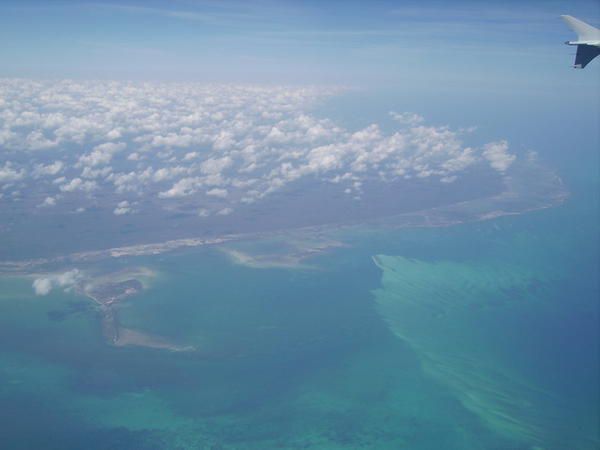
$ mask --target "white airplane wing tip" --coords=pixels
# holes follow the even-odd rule
[[[561,15],[561,17],[565,22],[577,35],[579,41],[591,40],[595,40],[600,38],[600,30],[572,16],[568,15]]]

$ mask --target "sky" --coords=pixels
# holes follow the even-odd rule
[[[363,86],[409,84],[417,88],[438,83],[454,85],[492,84],[525,89],[554,88],[556,79],[569,73],[574,51],[562,44],[573,36],[559,18],[560,14],[571,14],[596,25],[600,25],[600,1],[426,1],[252,1],[183,0],[165,1],[7,1],[0,3],[1,76],[23,77],[163,80],[229,82],[349,84]],[[599,72],[595,64],[589,71]]]

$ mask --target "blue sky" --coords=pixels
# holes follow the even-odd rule
[[[350,84],[355,85],[378,85],[443,83],[456,84],[489,83],[511,86],[555,88],[554,81],[569,72],[573,51],[562,44],[573,35],[557,17],[567,12],[597,25],[600,21],[600,4],[596,1],[483,2],[345,1],[209,1],[177,0],[173,1],[76,2],[62,1],[4,1],[0,6],[0,39],[6,44],[0,47],[1,76],[176,80]],[[589,71],[599,72],[596,62]]]

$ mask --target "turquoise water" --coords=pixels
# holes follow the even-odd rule
[[[598,255],[596,199],[576,198],[559,208],[449,228],[337,232],[348,246],[330,250],[299,268],[254,268],[238,265],[216,248],[119,261],[119,266],[146,266],[158,272],[147,291],[119,308],[123,325],[195,347],[196,352],[182,353],[131,347],[114,349],[103,342],[97,313],[87,299],[55,290],[47,297],[33,297],[30,279],[6,278],[0,279],[0,444],[1,448],[276,449],[598,449],[599,436]],[[243,248],[259,253],[266,245],[259,242]]]

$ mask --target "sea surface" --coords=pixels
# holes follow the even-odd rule
[[[143,293],[119,306],[121,324],[195,348],[194,352],[176,352],[138,347],[115,348],[104,341],[98,312],[90,300],[72,291],[55,290],[45,297],[34,296],[30,278],[2,277],[0,285],[0,447],[8,449],[432,449],[590,450],[599,448],[599,259],[597,190],[575,192],[564,205],[540,211],[450,227],[402,229],[359,229],[331,231],[344,246],[330,249],[298,264],[243,265],[218,247],[103,262],[113,270],[142,265],[157,273]],[[244,251],[257,256],[278,251],[275,243],[245,242]]]

